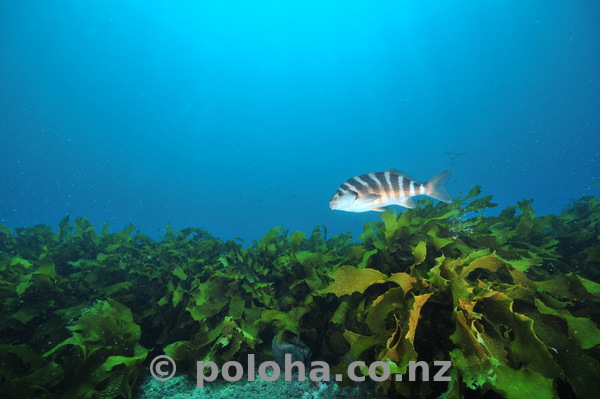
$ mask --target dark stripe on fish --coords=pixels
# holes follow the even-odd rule
[[[394,194],[394,196],[399,197],[400,195],[400,179],[402,179],[403,178],[397,175],[390,174],[390,178],[392,186],[392,191]]]
[[[351,187],[350,184],[350,180],[354,180],[352,179],[351,179],[346,182],[342,184],[342,189],[352,194],[357,197],[359,196],[360,186],[361,185],[352,185]],[[352,186],[353,186],[355,187],[353,188]]]
[[[387,180],[385,176],[385,172],[377,172],[373,174],[375,175],[375,177],[382,183]]]
[[[419,184],[418,184],[413,181],[411,184],[412,184],[412,191],[411,195],[419,195]]]
[[[353,177],[347,181],[347,184],[351,186],[349,187],[354,187],[358,193],[362,191],[361,188],[365,186],[359,181],[355,178]]]
[[[343,192],[347,192],[352,194],[356,196],[358,196],[358,193],[353,189],[345,182],[340,186],[341,190],[340,190],[343,194]]]
[[[409,179],[402,177],[402,190],[403,194],[405,197],[409,197],[410,195],[410,185],[411,181]]]
[[[376,181],[372,178],[371,174],[365,174],[358,177],[365,182],[370,190],[368,191],[375,193],[379,195],[380,193],[380,189]]]
[[[382,190],[382,194],[384,194],[389,197],[393,195],[392,191],[391,193],[391,188],[386,177],[386,173],[384,172],[375,172],[374,175],[380,183],[380,186]]]

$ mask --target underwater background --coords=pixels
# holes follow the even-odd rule
[[[424,181],[445,168],[454,172],[447,188],[454,197],[478,184],[502,206],[531,197],[539,214],[558,212],[572,200],[600,191],[591,184],[600,182],[600,23],[600,4],[595,1],[322,1],[22,1],[0,5],[0,160],[3,194],[0,198],[0,223],[14,227],[43,223],[55,226],[64,215],[87,216],[95,224],[107,221],[115,231],[131,223],[150,236],[161,236],[168,221],[174,228],[201,227],[221,238],[257,239],[276,224],[305,231],[322,224],[335,234],[350,231],[357,238],[365,221],[379,220],[377,213],[353,214],[331,211],[326,204],[341,182],[355,175],[395,168]]]
[[[6,399],[303,398],[419,398],[596,399],[600,373],[600,3],[593,1],[206,1],[27,0],[0,4],[0,397]],[[447,188],[453,199],[447,203],[420,196],[414,209],[396,207],[384,212],[351,213],[331,210],[327,204],[341,183],[352,176],[394,168],[424,181],[445,169],[453,172]],[[287,352],[308,366],[310,359],[325,362],[343,381],[214,382],[204,389],[195,388],[196,361],[238,362],[250,373],[249,354],[261,362],[280,359]],[[154,359],[165,354],[177,363],[177,376],[166,383],[153,378]],[[347,367],[356,361],[385,364],[392,374],[382,379],[382,368],[358,370],[368,381],[350,385]],[[446,381],[431,380],[438,360],[451,364]]]

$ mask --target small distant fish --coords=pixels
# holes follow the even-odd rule
[[[466,154],[457,152],[449,151],[445,151],[445,153],[451,161],[452,160],[460,159]]]
[[[389,205],[399,205],[409,208],[415,208],[416,204],[413,197],[419,195],[425,195],[447,203],[452,202],[452,198],[444,186],[451,176],[451,172],[447,170],[441,172],[423,184],[406,174],[395,169],[391,169],[384,172],[368,173],[351,178],[342,183],[328,204],[332,210],[341,210],[350,212],[383,211],[387,210]]]

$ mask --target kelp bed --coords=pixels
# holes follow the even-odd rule
[[[490,218],[482,212],[493,205],[490,196],[481,198],[479,187],[448,205],[423,199],[414,210],[382,214],[382,222],[366,224],[361,240],[353,242],[348,234],[327,238],[325,227],[317,227],[309,236],[277,227],[246,248],[236,241],[223,241],[196,227],[174,232],[168,227],[165,237],[158,242],[129,227],[118,233],[109,233],[106,223],[100,233],[84,218],[62,220],[57,233],[42,225],[16,230],[0,227],[0,390],[2,398],[131,398],[137,376],[146,372],[150,358],[166,353],[178,362],[178,372],[195,370],[195,360],[244,361],[253,352],[259,360],[269,360],[271,340],[276,334],[297,335],[312,349],[314,359],[327,361],[339,373],[353,360],[388,362],[393,373],[406,373],[408,361],[452,360],[451,382],[395,382],[391,379],[377,384],[372,394],[393,397],[417,397],[596,398],[600,380],[600,201],[588,196],[573,203],[559,215],[536,217],[529,201],[523,201]]]

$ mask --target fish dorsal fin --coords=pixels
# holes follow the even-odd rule
[[[361,205],[363,205],[374,201],[381,197],[381,195],[374,194],[370,193],[372,194],[367,194],[360,196],[356,199],[356,202]]]
[[[397,203],[400,205],[404,207],[412,209],[416,207],[416,205],[415,201],[413,197],[409,197]]]
[[[411,181],[413,181],[417,184],[421,184],[420,182],[411,176],[407,174],[396,169],[395,169],[391,168],[393,169],[388,169],[387,172],[389,172],[392,174],[398,175],[403,177]]]

